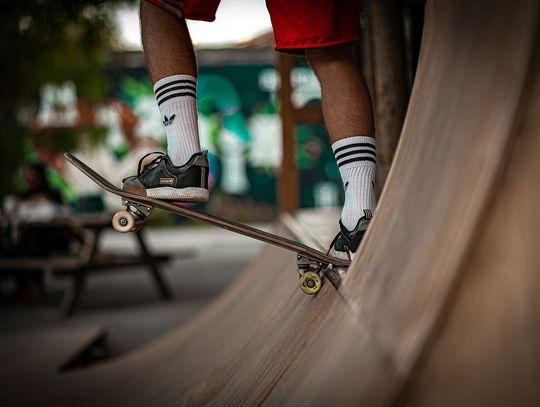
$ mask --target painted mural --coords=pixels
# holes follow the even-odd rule
[[[281,161],[281,126],[276,95],[279,85],[279,78],[273,66],[259,65],[201,67],[198,86],[199,127],[202,147],[208,151],[211,166],[210,185],[213,200],[225,196],[248,199],[252,202],[274,206],[276,202],[276,173]],[[162,150],[165,146],[165,135],[150,83],[143,69],[124,69],[110,72],[112,86],[107,100],[93,108],[93,118],[96,127],[103,129],[105,134],[99,143],[89,143],[79,147],[78,154],[114,182],[120,183],[122,178],[134,172],[138,160],[145,152]],[[323,125],[303,125],[297,127],[296,138],[298,167],[300,171],[302,207],[327,207],[340,205],[342,199],[339,173]],[[76,89],[68,83],[57,87],[44,86],[38,115],[41,125],[72,126],[78,119]],[[293,87],[292,102],[297,107],[319,102],[320,92],[318,83],[309,67],[297,67],[291,78]],[[61,176],[66,180],[64,188],[73,200],[75,196],[89,200],[101,192],[65,167]],[[104,206],[114,206],[118,204],[103,196]]]

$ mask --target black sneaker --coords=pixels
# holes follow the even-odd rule
[[[167,155],[163,153],[150,153],[141,158],[138,167],[137,175],[123,179],[123,191],[132,193],[157,199],[170,200],[175,200],[187,202],[207,202],[209,198],[208,185],[208,175],[209,165],[206,151],[192,155],[186,164],[179,166],[175,166]],[[144,159],[151,154],[158,155],[153,160],[141,167]]]
[[[340,252],[351,252],[355,254],[368,227],[372,217],[371,210],[367,214],[365,209],[365,216],[359,219],[354,229],[350,231],[342,224],[341,220],[339,221],[340,231],[336,236],[330,246],[331,247]]]

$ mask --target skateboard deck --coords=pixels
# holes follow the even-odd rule
[[[112,222],[115,229],[121,232],[128,232],[138,230],[150,214],[153,208],[158,208],[189,218],[205,222],[230,231],[292,251],[297,253],[297,264],[300,277],[300,286],[303,292],[310,294],[316,294],[322,286],[322,278],[326,269],[331,267],[346,268],[351,264],[349,260],[331,256],[317,249],[310,247],[297,241],[213,215],[198,211],[167,201],[146,197],[123,191],[95,171],[76,157],[69,153],[64,153],[66,160],[73,165],[101,188],[122,198],[122,202],[126,206],[126,210],[117,212],[114,216]]]

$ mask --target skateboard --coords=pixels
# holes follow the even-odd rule
[[[66,160],[73,165],[101,188],[120,197],[126,209],[118,212],[112,217],[112,225],[116,231],[125,233],[139,230],[154,208],[158,208],[192,219],[199,220],[236,233],[295,252],[297,256],[297,269],[299,276],[299,284],[302,291],[310,296],[318,293],[322,286],[325,272],[335,267],[340,268],[348,268],[350,260],[335,257],[296,241],[223,218],[178,205],[172,202],[146,197],[123,191],[114,185],[76,157],[68,153],[64,153]]]

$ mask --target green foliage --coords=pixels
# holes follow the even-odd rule
[[[14,120],[1,120],[0,151],[0,199],[6,193],[12,192],[18,183],[17,175],[17,171],[24,159],[25,146],[29,139],[28,132],[24,127],[17,125]]]
[[[135,107],[136,102],[141,96],[148,95],[153,97],[153,87],[149,81],[144,81],[138,80],[132,77],[127,76],[122,80],[121,87],[121,100],[125,101],[131,108]]]
[[[0,8],[1,21],[0,28],[0,51],[7,63],[2,66],[3,74],[0,79],[3,91],[10,90],[10,96],[13,102],[27,101],[36,95],[39,86],[45,82],[61,83],[67,80],[74,80],[81,96],[96,101],[103,94],[104,84],[102,70],[103,52],[108,44],[111,32],[110,14],[111,10],[110,1],[98,0],[73,1],[67,0],[21,0],[16,2],[4,2]]]
[[[61,83],[70,80],[77,85],[78,96],[92,102],[100,101],[106,93],[106,82],[103,67],[105,53],[108,48],[112,31],[111,15],[114,7],[121,2],[110,0],[19,0],[2,2],[0,6],[0,53],[2,57],[2,63],[0,67],[0,128],[2,132],[0,139],[0,195],[13,189],[13,173],[21,163],[24,147],[29,134],[24,128],[30,126],[17,118],[23,107],[32,113],[35,109],[40,86],[46,82]],[[62,134],[58,140],[67,142],[65,147],[73,147],[79,137],[74,134],[69,141],[67,135]]]

